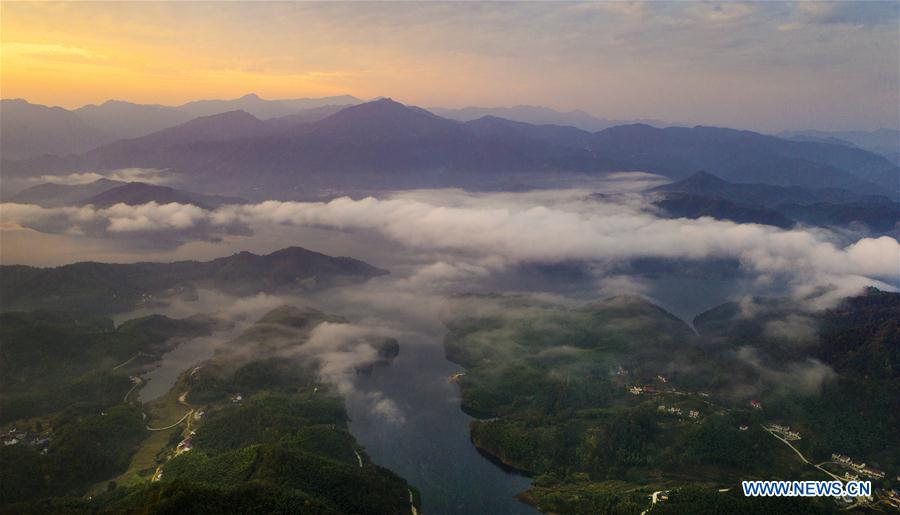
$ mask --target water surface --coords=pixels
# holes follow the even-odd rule
[[[448,377],[460,368],[444,359],[441,342],[401,343],[401,354],[389,365],[377,367],[371,375],[359,379],[358,386],[362,392],[380,392],[397,403],[402,411],[404,420],[386,424],[385,418],[371,412],[371,403],[363,396],[352,396],[347,405],[352,421],[349,429],[376,462],[396,472],[421,491],[423,513],[428,514],[533,514],[538,512],[515,499],[514,495],[527,489],[530,483],[529,478],[504,471],[479,454],[469,439],[468,424],[472,419],[461,411],[458,386],[449,382]]]
[[[166,394],[172,387],[182,372],[211,357],[215,349],[208,338],[194,338],[183,343],[163,355],[157,367],[142,375],[145,381],[138,393],[138,399],[142,402],[150,402]]]

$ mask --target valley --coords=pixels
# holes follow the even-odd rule
[[[875,515],[900,512],[900,67],[900,0],[445,2],[249,2],[0,2],[0,515],[326,514],[331,515]]]

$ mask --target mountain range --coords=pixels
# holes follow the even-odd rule
[[[490,116],[537,125],[558,125],[571,126],[587,131],[593,132],[619,125],[641,123],[658,127],[664,127],[676,124],[658,120],[647,119],[637,120],[614,120],[598,117],[581,110],[562,112],[541,106],[523,105],[518,105],[510,107],[469,107],[454,109],[435,107],[428,109],[433,113],[443,117],[460,121],[471,121],[486,116]]]
[[[8,159],[22,159],[48,154],[63,156],[73,153],[81,153],[117,139],[139,137],[184,123],[196,118],[236,110],[242,110],[262,120],[298,115],[298,119],[322,117],[335,113],[336,109],[365,102],[350,95],[310,98],[267,100],[251,93],[235,99],[221,100],[198,100],[175,106],[136,103],[119,100],[109,100],[101,104],[89,104],[72,110],[29,103],[23,99],[5,99],[0,102],[0,111],[4,132],[1,136],[4,157]],[[571,126],[589,131],[597,131],[617,125],[640,122],[656,126],[672,125],[658,120],[623,121],[599,118],[580,110],[562,112],[540,106],[519,105],[511,107],[469,107],[458,109],[432,108],[431,111],[443,117],[460,121],[470,121],[488,115],[537,125],[548,124]]]
[[[645,124],[622,125],[595,132],[559,125],[536,125],[489,116],[463,122],[442,117],[420,108],[384,99],[341,108],[319,107],[276,118],[262,119],[242,109],[203,117],[140,137],[115,141],[76,156],[57,158],[47,156],[23,161],[3,160],[6,177],[32,177],[50,172],[97,171],[136,167],[161,169],[184,180],[184,187],[222,194],[264,198],[295,197],[319,189],[388,189],[436,186],[482,187],[497,181],[529,174],[586,174],[638,170],[681,179],[699,170],[708,170],[729,181],[815,188],[839,188],[863,194],[896,194],[900,183],[900,169],[886,158],[853,146],[825,142],[789,140],[748,131],[701,126],[656,128]],[[258,101],[244,97],[240,100],[253,103]]]
[[[62,156],[81,153],[122,138],[135,138],[185,123],[195,118],[241,109],[261,119],[281,117],[329,106],[344,106],[362,103],[360,99],[348,95],[317,98],[266,100],[254,94],[248,94],[236,99],[224,100],[199,100],[176,106],[167,106],[155,104],[140,104],[111,99],[101,104],[89,104],[73,110],[30,103],[23,99],[5,99],[0,101],[1,151],[5,159],[23,159],[48,154]]]
[[[55,207],[77,205],[94,196],[125,184],[124,182],[103,178],[86,184],[72,184],[42,183],[28,188],[2,200],[23,204],[32,204],[50,208]]]
[[[31,104],[22,99],[0,100],[0,153],[4,160],[29,158],[49,153],[60,155],[65,155],[84,152],[115,139],[112,135],[96,127],[90,125],[74,113],[62,108]]]
[[[792,131],[786,131],[778,134],[778,136],[799,141],[814,141],[845,145],[845,146],[856,147],[884,156],[896,164],[900,164],[900,130],[894,129],[883,128],[873,131],[837,131],[833,132],[812,130]]]

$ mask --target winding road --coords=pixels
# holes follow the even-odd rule
[[[790,447],[800,458],[803,462],[816,468],[838,481],[845,482],[845,480],[838,476],[823,468],[821,465],[829,462],[825,462],[821,464],[815,464],[811,462],[794,446],[787,440],[781,437],[764,425],[760,426],[770,434]]]
[[[189,410],[180,420],[176,422],[169,426],[161,428],[152,428],[149,426],[145,426],[146,429],[150,431],[161,431],[173,428],[185,421],[193,412],[193,410]]]
[[[139,379],[134,383],[134,384],[130,390],[126,393],[123,399],[123,402],[125,403],[129,402],[127,400],[129,396],[137,387],[141,385],[143,381]]]

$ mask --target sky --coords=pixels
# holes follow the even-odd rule
[[[900,2],[777,3],[633,2],[569,3],[275,3],[253,2],[227,3],[23,3],[5,1],[0,4],[1,96],[70,108],[112,99],[173,105],[202,98],[234,98],[253,92],[264,98],[294,98],[349,94],[364,98],[388,96],[405,103],[428,107],[542,105],[562,110],[580,109],[610,119],[650,118],[680,123],[729,126],[765,131],[790,129],[865,130],[900,125]]]

